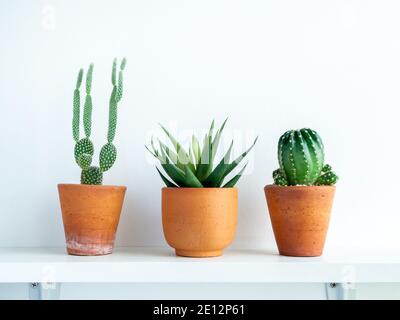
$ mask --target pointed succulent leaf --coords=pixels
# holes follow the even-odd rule
[[[160,124],[160,125],[162,129],[165,133],[171,142],[175,149],[177,154],[181,157],[186,157],[184,158],[188,159],[188,155],[184,148],[182,146],[172,135],[164,126]]]
[[[198,177],[200,181],[204,181],[210,174],[212,171],[213,164],[211,161],[211,147],[212,137],[208,134],[206,134],[203,141],[203,147],[201,156],[200,163],[197,168],[196,176]]]
[[[163,141],[158,140],[161,152],[163,156],[168,156],[168,157],[172,163],[176,164],[180,169],[184,170],[184,164],[181,163],[178,158],[178,155],[166,145],[162,142]]]
[[[203,186],[196,176],[194,174],[189,167],[190,166],[185,166],[185,186],[188,187],[198,188],[202,188]]]
[[[169,162],[168,158],[166,158],[166,163],[162,164],[161,164],[164,170],[168,175],[177,185],[181,186],[185,186],[185,174],[183,170],[179,169],[176,165]]]
[[[163,181],[166,185],[168,187],[177,187],[177,186],[164,176],[158,168],[157,166],[156,169],[158,172]]]
[[[203,181],[203,185],[207,187],[219,187],[221,184],[223,180],[226,175],[225,173],[229,167],[229,163],[232,150],[233,146],[233,140],[228,150],[224,156],[216,167],[208,177]]]
[[[213,134],[213,132],[215,125],[215,120],[212,120],[212,122],[210,126],[209,133],[208,131],[208,136],[212,138]]]
[[[145,147],[150,154],[154,156],[154,157],[158,159],[158,157],[153,150],[151,150],[146,144]]]
[[[211,150],[212,148],[212,154],[211,158],[213,162],[218,148],[221,136],[225,126],[228,119],[227,117],[221,126],[221,127],[217,132],[212,143]]]
[[[233,188],[241,177],[244,171],[247,166],[248,163],[246,163],[242,169],[241,169],[237,175],[236,175],[223,186],[223,188]]]
[[[179,163],[183,165],[189,165],[191,170],[193,171],[195,170],[194,166],[190,161],[190,157],[183,147],[165,127],[160,124],[161,127],[171,142],[175,149],[177,157]]]
[[[194,134],[192,137],[192,143],[193,153],[196,165],[196,166],[200,163],[201,157],[201,150],[199,142],[196,136]]]
[[[151,150],[146,144],[145,147],[160,163],[161,164],[166,164],[167,162],[166,155],[162,153],[164,152],[161,150],[156,150],[153,144],[151,144]]]
[[[230,164],[224,174],[224,178],[237,167],[237,166],[246,156],[249,153],[256,143],[258,139],[258,137],[257,137],[249,148],[244,152]]]
[[[193,173],[196,173],[197,167],[196,167],[197,165],[193,150],[193,146],[191,145],[189,149],[189,152],[190,162],[193,166],[194,170],[193,169]]]
[[[151,145],[152,149],[157,156],[159,156],[160,152],[155,148],[154,142],[154,138],[152,136],[151,141]]]

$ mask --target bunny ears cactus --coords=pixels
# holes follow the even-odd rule
[[[273,178],[276,185],[286,186],[299,185],[333,185],[338,181],[338,177],[332,170],[329,164],[324,165],[324,147],[321,139],[317,132],[313,130],[304,128],[300,130],[290,130],[286,132],[280,137],[278,145],[278,156],[280,168],[273,172]]]
[[[246,156],[254,146],[257,140],[257,137],[251,146],[237,158],[230,163],[233,144],[233,140],[226,154],[214,169],[214,161],[219,144],[227,119],[226,119],[214,135],[214,128],[215,122],[213,121],[208,132],[205,136],[201,147],[198,138],[193,135],[191,143],[187,152],[183,147],[169,132],[166,128],[161,125],[161,127],[172,144],[174,149],[170,149],[167,145],[157,139],[158,147],[155,146],[154,139],[151,140],[151,146],[146,148],[154,157],[160,161],[161,166],[170,179],[169,179],[156,167],[159,174],[167,187],[206,188],[232,188],[237,183],[244,171],[247,164],[244,165],[237,175],[223,185],[225,179],[239,164]]]
[[[108,133],[107,138],[108,142],[103,146],[100,152],[100,166],[91,166],[94,149],[93,143],[90,139],[92,120],[92,100],[91,95],[93,68],[93,64],[90,64],[86,76],[86,95],[83,110],[83,124],[85,137],[80,140],[80,88],[82,83],[84,71],[80,69],[77,80],[73,98],[73,116],[72,125],[73,137],[76,142],[74,152],[75,160],[82,170],[81,175],[81,184],[102,185],[103,173],[112,167],[117,157],[117,150],[113,143],[116,131],[118,102],[122,99],[123,87],[123,74],[126,64],[126,58],[124,58],[121,63],[118,71],[117,68],[117,60],[114,58],[112,69],[112,83],[113,87],[109,102],[109,116]]]

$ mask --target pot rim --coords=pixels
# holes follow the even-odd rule
[[[336,189],[336,185],[318,185],[308,186],[304,185],[286,186],[282,186],[273,184],[269,184],[264,187],[265,190],[272,189],[283,189],[287,190],[292,189],[292,190],[297,189],[295,190],[308,189]]]
[[[56,187],[70,186],[74,186],[83,188],[87,188],[106,189],[112,188],[125,189],[126,191],[127,187],[126,186],[114,185],[93,185],[81,184],[65,183],[61,183],[56,185],[58,186]]]
[[[199,187],[201,188],[193,187],[162,187],[162,190],[194,190],[192,191],[201,190],[216,190],[220,189],[225,190],[238,190],[238,188],[234,187],[227,188],[217,187]]]

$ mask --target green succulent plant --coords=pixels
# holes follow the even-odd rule
[[[146,146],[147,150],[158,160],[166,175],[163,174],[160,169],[156,167],[159,174],[167,187],[206,188],[230,188],[234,187],[244,172],[247,162],[235,176],[225,183],[223,182],[227,177],[241,162],[255,145],[257,137],[250,147],[238,157],[232,161],[230,160],[233,146],[233,141],[226,153],[214,168],[215,158],[227,119],[226,119],[214,135],[214,128],[215,122],[213,121],[208,132],[205,136],[201,146],[198,138],[194,134],[187,152],[183,147],[170,133],[165,127],[161,125],[162,130],[163,130],[173,146],[173,148],[168,147],[168,145],[157,139],[157,145],[152,137],[150,147]]]
[[[86,95],[83,110],[83,124],[85,137],[80,139],[80,88],[82,83],[84,71],[81,68],[78,75],[73,97],[73,116],[72,125],[73,137],[76,143],[74,150],[75,161],[82,170],[81,175],[81,184],[102,185],[103,173],[112,167],[117,157],[117,151],[113,141],[115,136],[117,120],[117,114],[118,104],[122,98],[123,88],[123,73],[126,63],[125,57],[120,64],[119,70],[117,70],[117,60],[114,58],[112,69],[112,83],[113,89],[109,101],[109,118],[107,142],[101,149],[100,154],[100,166],[92,166],[92,159],[94,152],[94,146],[90,139],[92,122],[92,99],[91,94],[93,70],[93,64],[90,64],[86,76]]]
[[[320,137],[315,130],[305,128],[298,130],[290,130],[286,132],[280,137],[278,145],[278,156],[280,168],[273,172],[273,178],[276,185],[286,186],[299,185],[333,185],[337,182],[339,178],[332,170],[331,166],[327,164],[324,165],[324,146]]]

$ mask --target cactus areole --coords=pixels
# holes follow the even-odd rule
[[[273,172],[273,178],[276,185],[287,186],[303,185],[307,186],[320,185],[333,185],[337,182],[338,177],[332,170],[331,166],[324,163],[324,146],[320,137],[315,130],[304,128],[299,130],[290,130],[286,132],[280,137],[278,145],[278,157],[280,168]]]
[[[92,99],[91,95],[93,68],[93,63],[89,67],[86,76],[86,82],[85,87],[86,95],[83,108],[83,124],[85,137],[80,139],[80,105],[81,101],[80,96],[80,88],[82,83],[84,71],[81,68],[78,74],[76,85],[73,96],[73,116],[72,125],[73,137],[76,143],[74,150],[75,161],[82,170],[81,175],[81,184],[98,185],[102,185],[103,173],[112,167],[117,157],[117,150],[113,143],[115,135],[117,122],[117,114],[118,104],[122,98],[123,88],[123,73],[126,63],[125,57],[121,63],[118,71],[117,68],[117,60],[114,58],[112,69],[112,85],[113,87],[109,102],[109,122],[108,127],[107,142],[100,151],[100,166],[92,166],[92,159],[94,152],[94,147],[92,141],[90,140],[92,123],[91,119],[92,115]]]

